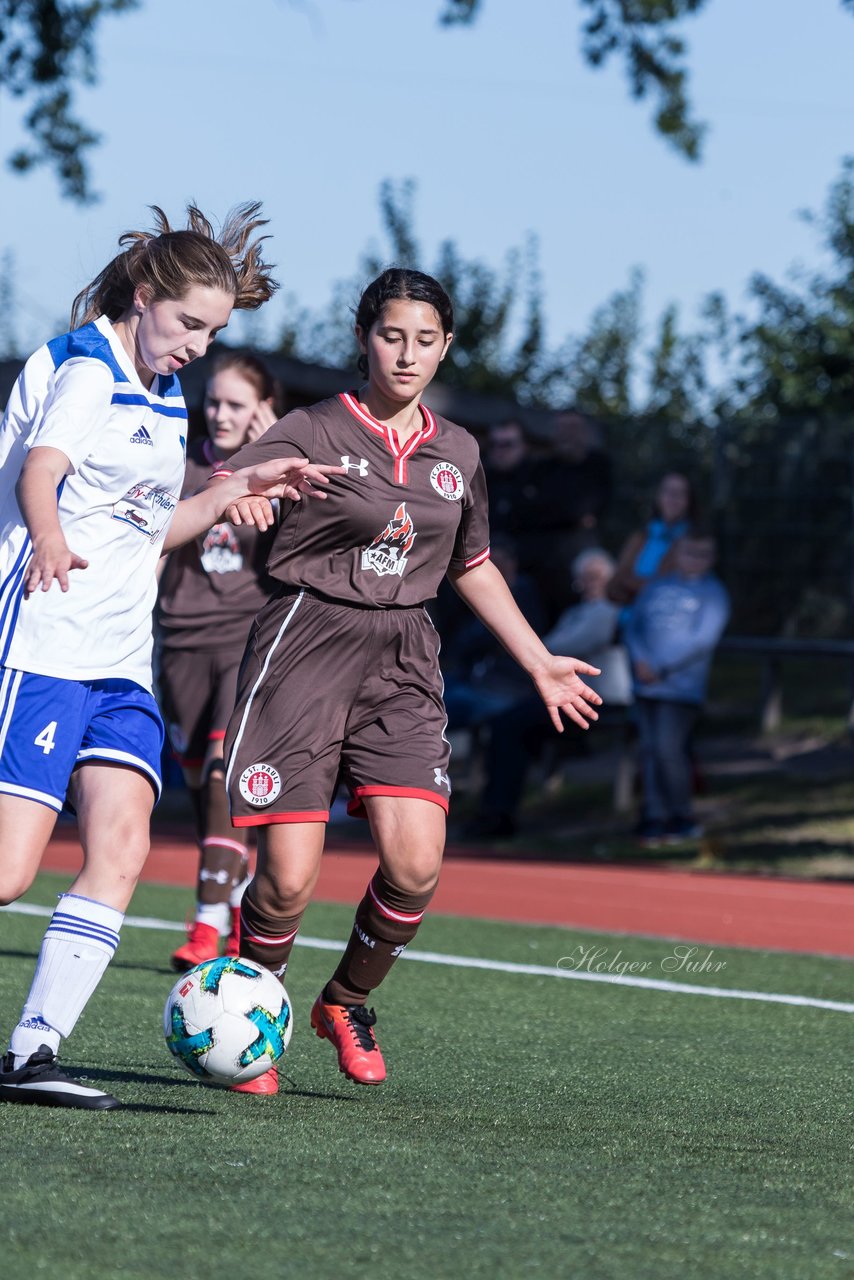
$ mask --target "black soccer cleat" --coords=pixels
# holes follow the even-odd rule
[[[114,1109],[121,1106],[119,1100],[105,1092],[85,1086],[65,1075],[58,1067],[56,1056],[49,1046],[43,1044],[33,1053],[22,1067],[14,1069],[14,1055],[9,1051],[0,1063],[0,1100],[13,1103],[98,1110]]]

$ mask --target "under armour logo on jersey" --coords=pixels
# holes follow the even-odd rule
[[[440,767],[434,767],[434,782],[436,786],[444,785],[450,793],[451,787],[450,779],[447,773],[443,773]]]
[[[350,470],[354,470],[358,472],[359,476],[363,478],[367,476],[369,463],[367,459],[361,458],[359,462],[351,462],[350,455],[342,455],[340,459],[341,466],[345,468],[349,475]]]
[[[151,436],[145,426],[141,426],[130,438],[130,443],[137,443],[147,445],[153,447],[154,442]]]

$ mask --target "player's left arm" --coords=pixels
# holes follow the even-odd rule
[[[275,521],[269,499],[285,498],[298,503],[303,497],[324,498],[329,475],[342,474],[343,467],[312,464],[307,458],[286,457],[267,461],[214,477],[198,493],[179,501],[164,540],[163,553],[168,552],[205,532],[228,511],[231,522],[251,524],[264,531]]]
[[[583,729],[599,718],[595,708],[601,704],[602,698],[581,679],[580,675],[599,675],[599,669],[572,657],[552,655],[521,613],[502,575],[490,559],[468,569],[450,569],[448,575],[453,586],[467,605],[495,636],[515,661],[530,675],[558,733],[563,731],[561,711]]]

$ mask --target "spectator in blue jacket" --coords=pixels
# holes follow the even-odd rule
[[[632,666],[641,759],[643,805],[638,834],[643,844],[694,838],[701,833],[692,812],[692,770],[689,739],[705,699],[712,655],[729,618],[729,598],[722,582],[712,573],[716,547],[711,537],[692,532],[674,545],[673,571],[653,579],[638,595],[624,635]]]
[[[620,553],[615,571],[608,585],[608,597],[623,607],[620,617],[621,628],[627,627],[633,603],[644,586],[658,574],[670,572],[673,567],[673,549],[678,540],[691,532],[698,525],[698,505],[696,492],[689,477],[680,471],[670,470],[661,477],[656,490],[652,517],[644,526],[630,535]]]

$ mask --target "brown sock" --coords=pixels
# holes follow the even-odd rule
[[[407,944],[414,938],[433,893],[409,894],[393,884],[378,869],[357,909],[352,933],[344,954],[332,978],[325,988],[324,997],[328,1002],[343,1005],[364,1004],[369,993],[382,982]]]
[[[187,790],[192,810],[194,826],[197,841],[200,847],[205,835],[205,809],[204,788],[188,785]]]
[[[252,960],[270,970],[278,977],[283,977],[302,917],[302,912],[290,917],[274,917],[257,906],[252,897],[252,884],[242,898],[240,920],[240,955]]]
[[[243,879],[248,856],[245,844],[236,838],[231,824],[224,770],[221,762],[216,762],[209,771],[202,789],[205,820],[205,836],[201,843],[201,855],[198,888],[198,902],[206,904],[228,903],[233,887]]]

